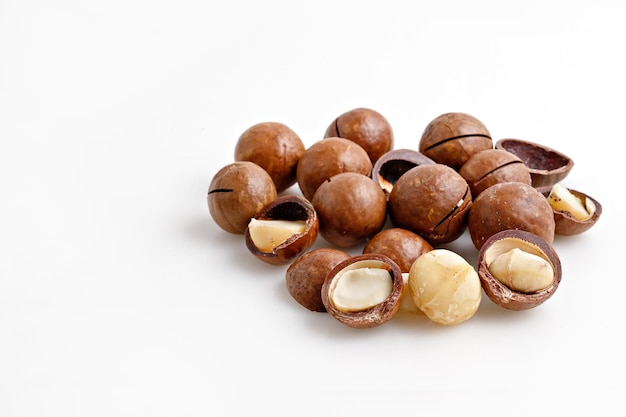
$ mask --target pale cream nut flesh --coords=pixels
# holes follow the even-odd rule
[[[372,307],[384,301],[392,293],[393,282],[392,278],[388,270],[380,268],[373,268],[365,267],[363,268],[352,269],[341,271],[334,279],[330,291],[330,298],[335,307],[339,310],[346,312],[353,312],[362,311]]]
[[[595,208],[592,202],[588,198],[586,203],[572,193],[564,186],[556,183],[552,188],[548,196],[548,201],[554,210],[568,212],[576,219],[582,221],[589,219],[595,213]]]
[[[278,246],[294,235],[303,233],[306,229],[306,225],[305,221],[273,220],[260,220],[252,218],[248,226],[251,240],[260,251],[270,253]]]
[[[512,290],[525,293],[533,293],[544,289],[550,286],[554,280],[554,271],[550,263],[541,257],[524,251],[518,248],[514,248],[496,257],[487,265],[492,276]]]

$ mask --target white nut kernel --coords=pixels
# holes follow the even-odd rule
[[[472,317],[479,307],[482,295],[482,289],[478,273],[465,259],[456,253],[446,249],[434,249],[418,257],[413,264],[409,272],[409,291],[416,306],[434,322],[445,325],[451,325],[460,323]]]
[[[421,315],[425,315],[415,304],[412,298],[409,290],[408,281],[409,273],[402,273],[402,277],[404,282],[403,290],[400,299],[399,309],[398,312],[405,313],[409,313]]]
[[[554,210],[568,212],[576,219],[582,221],[589,219],[594,214],[595,210],[593,203],[589,200],[585,203],[578,197],[572,193],[565,187],[559,184],[555,184],[552,188],[548,196],[548,201]]]
[[[506,252],[497,256],[487,265],[492,276],[512,290],[527,293],[533,293],[549,287],[554,282],[554,271],[550,263],[540,256],[526,252],[518,248],[514,248]]]
[[[260,220],[252,218],[248,226],[250,237],[254,244],[260,251],[270,253],[278,246],[294,235],[303,233],[306,229],[306,221],[274,220]]]
[[[353,312],[362,311],[372,307],[382,302],[391,294],[393,285],[393,280],[388,270],[381,268],[377,268],[361,267],[363,268],[349,269],[340,272],[334,279],[330,291],[330,299],[337,309],[346,312]]]

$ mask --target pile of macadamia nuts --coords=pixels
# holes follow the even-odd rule
[[[494,142],[487,127],[473,115],[457,112],[441,114],[426,126],[415,149],[395,149],[393,129],[383,114],[368,108],[355,108],[334,118],[320,139],[307,148],[294,130],[279,122],[263,122],[250,127],[237,139],[233,162],[216,171],[208,190],[208,208],[213,221],[226,232],[243,235],[247,249],[255,258],[273,265],[286,265],[285,279],[288,292],[299,305],[313,312],[326,312],[341,323],[354,328],[371,328],[391,320],[398,312],[420,314],[441,325],[459,324],[471,318],[479,308],[483,294],[500,307],[516,311],[534,308],[549,299],[558,288],[562,274],[561,261],[552,244],[556,235],[580,235],[597,222],[603,209],[599,202],[585,193],[560,185],[574,165],[573,160],[559,151],[534,142],[507,138]],[[470,260],[445,247],[467,231],[478,254]],[[362,253],[352,256],[347,250],[362,247]],[[288,193],[295,184],[301,193]],[[320,237],[326,244],[313,248]]]

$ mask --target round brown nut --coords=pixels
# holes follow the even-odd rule
[[[453,325],[461,323],[472,317],[478,309],[482,298],[482,292],[480,280],[476,271],[462,256],[448,249],[438,248],[425,253],[416,260],[410,269],[408,278],[409,292],[416,306],[429,318],[436,323],[444,325]]]
[[[392,224],[397,227],[409,230],[419,235],[433,245],[451,242],[458,238],[465,231],[467,224],[467,215],[472,202],[471,191],[465,179],[457,172],[449,166],[437,163],[417,166],[411,169],[399,178],[389,195],[389,213]]]
[[[277,198],[277,192],[273,180],[265,170],[253,162],[245,161],[238,161],[222,167],[214,176],[211,181],[208,192],[207,199],[210,214],[217,225],[227,232],[238,234],[244,234],[251,219],[265,206]]]
[[[447,165],[458,171],[465,162],[474,154],[482,150],[493,148],[493,142],[490,133],[482,122],[475,117],[465,113],[452,112],[442,114],[431,121],[424,130],[419,143],[419,151],[436,162]]]
[[[328,313],[340,322],[348,326],[356,328],[369,328],[381,325],[392,319],[398,311],[404,284],[402,274],[397,264],[387,257],[380,254],[361,254],[349,258],[336,265],[327,275],[321,290],[322,301]]]
[[[530,185],[518,182],[510,182],[496,184],[486,189],[475,198],[469,212],[468,221],[468,228],[472,242],[476,248],[480,250],[486,240],[496,233],[508,229],[519,229],[533,233],[543,238],[550,244],[554,241],[555,225],[552,208],[543,194]]]
[[[245,241],[247,249],[258,259],[270,264],[277,265],[287,264],[300,256],[314,244],[318,236],[319,230],[319,223],[316,211],[311,203],[303,197],[295,195],[286,195],[279,197],[267,205],[252,218],[245,233]]]
[[[499,232],[491,236],[480,249],[478,257],[478,271],[482,286],[486,294],[495,304],[510,310],[526,310],[540,305],[552,296],[558,287],[561,280],[562,271],[560,259],[552,246],[542,238],[534,234],[521,230],[512,229]]]
[[[397,263],[403,273],[408,273],[414,261],[424,253],[433,249],[430,243],[417,234],[405,229],[399,228],[391,228],[382,230],[369,240],[363,249],[363,253],[379,253],[387,256]]]
[[[461,168],[459,172],[467,181],[471,189],[473,196],[477,196],[485,189],[495,184],[503,182],[522,182],[531,186],[531,176],[528,168],[519,157],[509,152],[502,149],[486,149],[475,154],[469,158]]]
[[[366,152],[361,146],[350,140],[343,138],[333,137],[317,141],[307,149],[299,161],[296,172],[297,182],[304,197],[311,200],[317,189],[322,183],[334,175],[345,172],[353,172],[369,176],[371,174],[372,164]]]
[[[339,247],[351,247],[361,243],[375,235],[384,227],[387,217],[387,201],[383,191],[370,177],[359,173],[345,172],[333,176],[320,185],[313,197],[312,203],[319,217],[320,233],[327,241]]]
[[[323,137],[342,137],[353,141],[358,144],[367,152],[372,164],[373,164],[385,153],[392,149],[394,144],[394,136],[392,128],[387,119],[381,114],[373,109],[365,108],[355,108],[340,115],[329,125]]]
[[[599,219],[602,213],[602,205],[594,198],[580,191],[565,187],[558,183],[550,187],[539,187],[538,190],[547,198],[549,203],[553,209],[555,222],[555,235],[571,236],[583,233],[592,227]]]
[[[282,123],[272,122],[263,122],[251,126],[240,135],[235,147],[234,156],[236,161],[251,161],[264,168],[273,179],[278,193],[280,193],[296,183],[296,170],[298,161],[305,151],[305,147],[300,137],[290,128]]]
[[[371,178],[380,185],[387,196],[400,176],[413,167],[424,164],[435,164],[433,160],[415,150],[402,148],[391,150],[381,156],[375,163],[372,169]]]
[[[350,254],[342,250],[333,248],[317,248],[305,253],[294,261],[288,268],[286,272],[286,283],[289,294],[301,305],[311,311],[318,312],[326,312],[321,296],[321,289],[327,274],[338,264],[346,259],[350,258]]]
[[[561,181],[567,176],[574,166],[574,161],[569,157],[561,152],[543,145],[536,143],[519,139],[499,139],[495,145],[495,149],[504,149],[516,155],[528,166],[532,180],[532,185],[537,188],[547,186],[551,186]]]

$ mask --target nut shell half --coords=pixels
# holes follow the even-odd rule
[[[580,234],[585,232],[597,223],[602,213],[602,204],[592,197],[580,191],[568,188],[569,192],[579,198],[583,203],[583,205],[587,205],[591,204],[595,209],[591,217],[585,220],[577,220],[570,212],[558,210],[553,210],[555,225],[555,234],[563,236],[571,236]],[[547,198],[550,194],[551,186],[546,187],[541,187],[537,189]]]
[[[519,139],[506,138],[498,140],[495,145],[495,149],[504,149],[516,155],[528,166],[532,180],[532,185],[537,188],[556,184],[565,178],[573,168],[574,162],[571,158],[561,152],[541,144]]]
[[[403,277],[399,267],[395,262],[386,256],[381,254],[361,254],[349,258],[339,263],[330,271],[326,277],[321,290],[322,301],[328,313],[334,318],[340,322],[350,327],[357,328],[370,328],[378,326],[392,319],[399,310],[401,296],[403,291],[404,283]],[[390,294],[381,302],[371,307],[361,311],[347,312],[338,309],[332,301],[332,292],[334,281],[339,274],[344,271],[358,268],[380,268],[388,271],[393,282]]]
[[[265,252],[258,249],[251,238],[249,228],[246,229],[245,236],[245,243],[247,248],[256,258],[270,264],[277,265],[281,265],[289,263],[301,255],[311,247],[315,242],[319,233],[319,223],[316,211],[311,203],[303,197],[296,195],[284,195],[276,199],[264,207],[254,218],[258,220],[288,220],[292,221],[297,220],[305,221],[305,230],[301,233],[294,234],[285,241],[277,246],[270,252]]]
[[[560,283],[562,275],[562,269],[559,257],[552,245],[542,238],[529,232],[511,229],[499,232],[490,237],[481,248],[478,255],[478,272],[482,287],[488,297],[497,305],[504,308],[517,311],[530,309],[540,305],[550,298],[556,291]],[[541,257],[550,263],[554,272],[554,278],[551,285],[539,291],[531,293],[524,293],[513,290],[494,277],[489,270],[488,265],[494,257],[512,247],[521,247]]]

